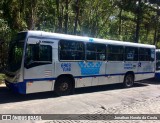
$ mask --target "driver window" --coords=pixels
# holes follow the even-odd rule
[[[37,64],[33,66],[36,66],[41,65],[48,63],[52,63],[52,47],[49,45],[40,45],[34,44],[31,44],[27,45],[26,55],[25,62],[28,64],[33,64],[31,63],[36,62]],[[42,63],[43,61],[43,64]],[[42,64],[39,64],[40,63]]]

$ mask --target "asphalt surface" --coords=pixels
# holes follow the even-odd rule
[[[0,114],[160,114],[160,82],[153,79],[145,80],[141,82],[135,83],[134,87],[125,89],[121,84],[106,85],[106,86],[91,87],[76,89],[74,95],[65,96],[61,97],[56,97],[53,92],[35,93],[37,94],[22,95],[16,94],[9,90],[4,86],[0,85]],[[58,120],[50,121],[26,121],[25,122],[48,123],[61,123],[61,122],[65,123],[80,122],[78,123],[85,122],[89,123],[96,122],[102,122],[109,123],[107,122],[124,123],[128,122],[139,123],[144,122],[150,123],[155,122],[159,123],[160,121],[154,120],[116,120],[112,121],[106,120],[101,121],[99,120],[85,120],[85,118],[79,115],[80,121],[67,120],[63,121],[64,120],[56,121]],[[14,121],[15,122],[23,122],[25,121]],[[4,121],[0,121],[1,122],[5,123]],[[7,123],[9,122],[5,121]]]

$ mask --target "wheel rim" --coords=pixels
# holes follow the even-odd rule
[[[65,92],[63,91],[67,91],[69,86],[67,82],[62,82],[64,83],[61,83],[60,87],[60,91]]]
[[[55,93],[59,96],[63,96],[71,94],[73,90],[72,81],[70,78],[66,77],[60,77],[60,78],[56,80],[55,87],[54,85]]]
[[[131,76],[127,76],[126,79],[126,85],[129,87],[133,85],[133,80]]]

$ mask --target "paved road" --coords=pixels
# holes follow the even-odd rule
[[[136,83],[133,88],[125,89],[119,84],[95,87],[76,89],[75,95],[66,96],[62,97],[56,97],[53,92],[49,92],[33,94],[25,95],[18,95],[11,92],[4,86],[0,86],[0,114],[160,114],[160,81],[151,80],[147,80],[140,83]],[[114,122],[116,123],[121,122],[133,122],[131,121],[100,121],[103,122]],[[42,122],[50,123],[59,122],[57,121],[44,121]],[[150,121],[145,121],[146,122],[159,122],[152,120]],[[138,120],[136,123],[140,123],[144,121]],[[96,121],[84,121],[87,122],[98,122]],[[74,121],[68,121],[69,123]],[[39,123],[39,121],[36,122]],[[81,122],[83,121],[78,121]]]

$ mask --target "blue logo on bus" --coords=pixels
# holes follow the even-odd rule
[[[100,68],[102,64],[102,62],[95,62],[97,63],[91,62],[86,63],[82,62],[80,62],[78,63],[81,69],[81,74],[84,75],[88,75],[99,74]]]
[[[64,72],[65,71],[66,72],[67,71],[71,71],[71,63],[62,63],[61,66]]]
[[[141,67],[141,62],[139,62],[138,65],[138,67]]]
[[[91,38],[90,37],[89,41],[92,42],[95,40]]]

